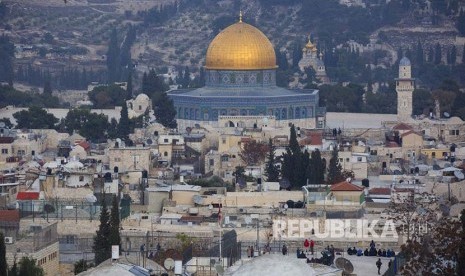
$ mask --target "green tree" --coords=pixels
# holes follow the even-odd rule
[[[432,98],[432,95],[430,91],[425,89],[415,89],[413,92],[413,114],[418,115],[424,114],[428,114],[430,109],[434,107],[434,102]]]
[[[242,149],[239,155],[243,162],[247,164],[249,166],[256,165],[260,165],[264,160],[266,156],[267,148],[266,144],[261,142],[258,142],[254,140],[252,140],[245,143],[244,144]]]
[[[50,77],[47,77],[45,81],[44,80],[43,94],[46,95],[51,96],[52,94],[52,89]]]
[[[38,266],[33,258],[26,257],[22,257],[20,261],[19,262],[19,273],[18,271],[19,276],[43,276],[45,275],[43,270],[42,267]]]
[[[331,156],[328,167],[327,183],[330,184],[335,184],[345,180],[343,175],[342,168],[341,164],[339,162],[338,151],[337,146],[334,146],[334,148],[331,154]]]
[[[128,110],[127,105],[125,102],[122,106],[122,108],[120,114],[120,120],[118,126],[118,136],[126,141],[129,139],[129,134],[131,131],[130,127],[130,123],[128,115]]]
[[[6,252],[6,248],[4,240],[4,236],[2,232],[0,232],[0,276],[6,276],[7,274],[7,269]]]
[[[463,275],[465,272],[465,209],[463,209],[461,213],[460,221],[462,230],[461,231],[457,260],[457,275]]]
[[[455,45],[453,45],[451,50],[450,53],[450,64],[454,65],[456,63],[457,55],[457,50]]]
[[[125,102],[128,97],[128,92],[121,87],[115,84],[107,86],[100,86],[96,87],[91,91],[89,93],[89,98],[92,102],[95,108],[113,108],[116,106],[122,106]]]
[[[91,113],[90,109],[86,108],[77,108],[69,111],[64,121],[65,130],[70,134],[76,131],[81,135],[91,140],[99,140],[107,138],[108,135],[107,132],[110,126],[108,122],[108,117],[103,114]]]
[[[440,64],[442,59],[442,55],[441,46],[438,42],[435,47],[435,51],[434,52],[435,54],[434,59],[434,63],[436,64]]]
[[[74,264],[74,269],[73,271],[75,275],[76,275],[87,270],[90,267],[86,260],[82,259],[80,260]]]
[[[118,44],[118,40],[116,28],[114,28],[111,32],[109,44],[107,54],[107,60],[106,58],[108,77],[108,83],[112,83],[118,81],[119,81],[121,70],[120,63],[120,49]]]
[[[6,81],[11,86],[13,85],[13,81],[14,71],[13,67],[14,53],[14,44],[10,42],[10,38],[4,34],[0,36],[0,82],[2,81]]]
[[[120,218],[119,205],[119,201],[118,197],[114,194],[112,201],[112,205],[110,219],[109,221],[110,227],[109,241],[110,245],[117,245],[121,246],[120,227]]]
[[[109,222],[110,218],[105,200],[103,198],[102,203],[100,217],[100,223],[98,231],[96,231],[96,235],[94,241],[93,250],[95,254],[95,259],[94,261],[96,266],[105,261],[111,257],[111,252],[110,235],[111,231]]]
[[[52,114],[43,109],[36,106],[31,106],[28,110],[24,110],[14,113],[13,116],[17,122],[16,128],[21,129],[19,128],[36,129],[54,129],[56,124],[58,123],[58,119]]]
[[[148,74],[144,73],[142,80],[142,93],[146,94],[151,98],[157,94],[161,94],[161,92],[164,92],[168,90],[168,87],[164,82],[156,73],[154,69],[151,69]]]
[[[308,164],[309,160],[309,156],[308,152],[302,153],[300,146],[297,140],[296,130],[293,124],[290,129],[290,136],[289,145],[286,151],[283,155],[282,177],[288,180],[293,187],[301,187],[306,184],[306,171]]]
[[[308,183],[311,184],[323,184],[324,182],[324,177],[325,165],[321,157],[321,153],[317,148],[316,150],[312,151],[310,160],[309,165],[307,171],[307,175]]]
[[[465,36],[465,13],[463,9],[461,9],[457,20],[457,28],[461,36]]]
[[[127,90],[126,88],[127,94],[127,100],[133,97],[133,83],[132,68],[129,69],[129,70],[127,82]]]
[[[416,65],[421,66],[423,65],[424,61],[424,53],[422,45],[420,41],[418,41],[416,49],[416,57],[415,61]]]
[[[275,146],[274,148],[272,140],[270,137],[269,141],[268,146],[267,163],[266,161],[265,171],[264,175],[267,177],[267,181],[270,182],[278,182],[279,180],[279,175],[280,173],[278,168],[276,165]]]
[[[464,44],[462,52],[462,64],[465,64],[465,44]]]
[[[175,119],[176,113],[172,99],[170,99],[164,91],[155,95],[152,99],[152,104],[157,122],[168,128],[177,128],[177,123]]]

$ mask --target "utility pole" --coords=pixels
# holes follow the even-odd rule
[[[257,228],[256,226],[257,230],[257,243],[256,247],[257,249],[258,255],[260,255],[259,246],[259,218],[257,218]]]

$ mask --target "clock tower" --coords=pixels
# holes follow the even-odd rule
[[[412,114],[413,106],[412,108],[413,102],[412,97],[414,89],[415,88],[414,83],[415,79],[411,75],[411,62],[407,57],[403,57],[399,63],[399,77],[395,79],[396,81],[396,90],[398,98],[397,103],[397,116],[399,122],[404,122],[411,118]]]

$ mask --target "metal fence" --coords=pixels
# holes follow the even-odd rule
[[[48,220],[75,220],[76,222],[79,220],[90,220],[88,221],[98,220],[100,215],[101,207],[100,203],[92,203],[84,201],[73,201],[56,199],[47,201],[39,200],[22,201],[18,202],[21,219],[28,217],[33,219],[40,218]],[[120,216],[122,220],[130,215],[130,208],[131,200],[123,198],[120,202]],[[111,205],[109,208],[111,212]]]

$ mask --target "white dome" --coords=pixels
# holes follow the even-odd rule
[[[69,162],[65,165],[65,168],[70,169],[79,169],[85,166],[80,162],[78,161],[71,161]]]
[[[267,254],[255,258],[241,266],[240,268],[233,272],[226,272],[225,275],[236,276],[251,276],[262,275],[271,276],[294,275],[303,275],[310,276],[317,275],[315,271],[310,265],[306,263],[306,260],[301,259],[297,259],[294,255],[290,256],[284,256],[280,254]]]
[[[149,101],[150,99],[146,94],[142,93],[138,95],[137,96],[135,99],[135,101],[139,101],[137,102],[144,101]]]

